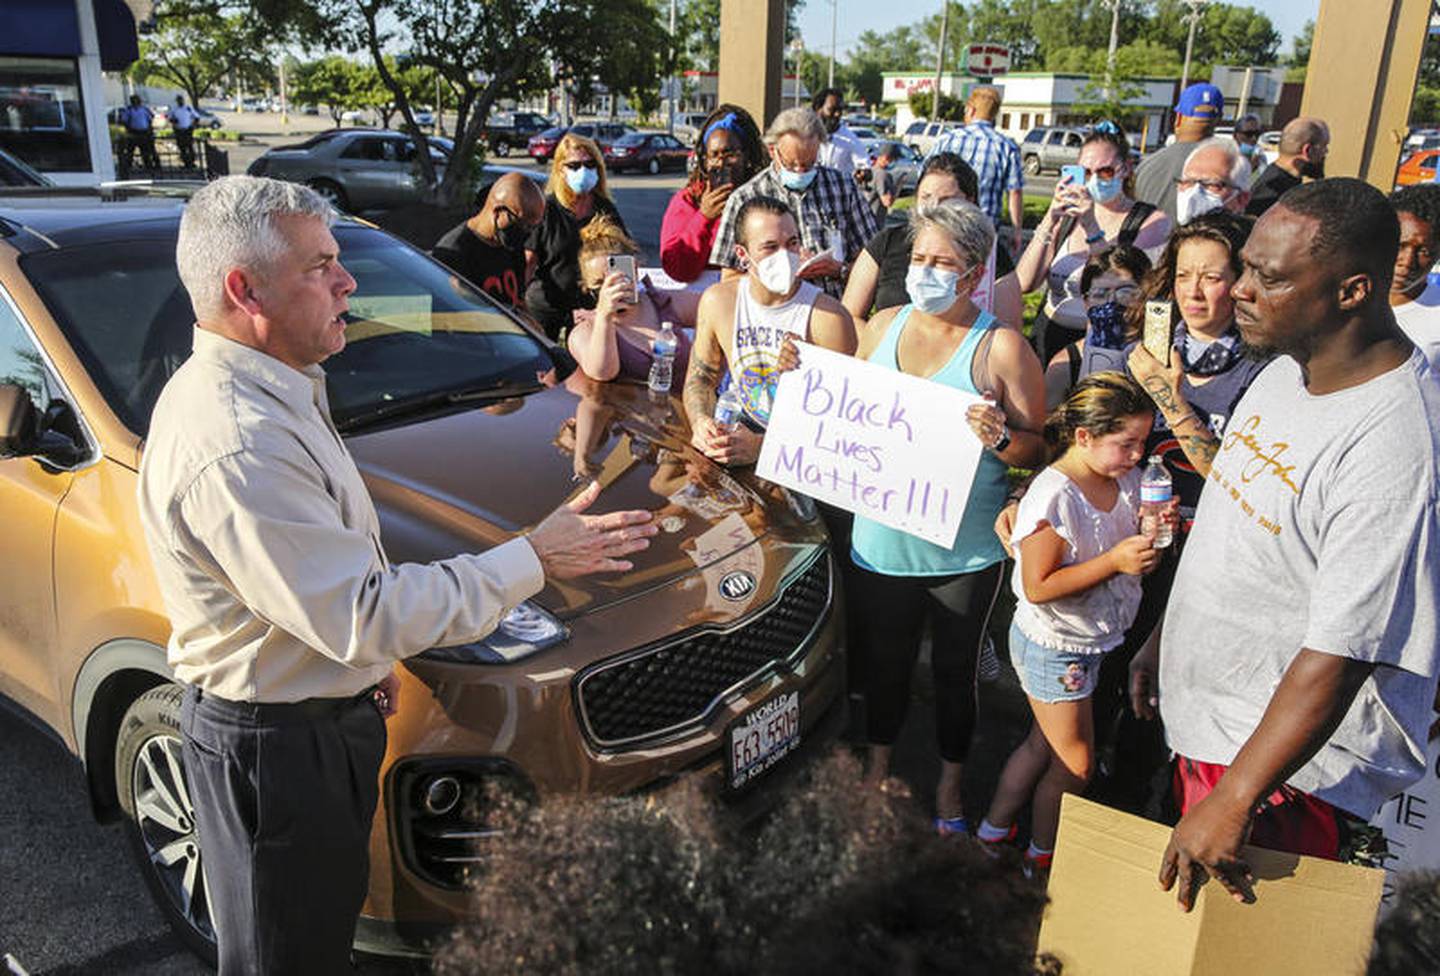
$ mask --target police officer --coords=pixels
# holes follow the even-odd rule
[[[175,105],[170,112],[170,120],[175,142],[181,157],[182,164],[187,170],[195,165],[194,130],[199,117],[196,111],[187,104],[183,95],[176,95]]]
[[[158,173],[160,165],[154,142],[154,115],[151,109],[143,104],[139,95],[132,95],[122,117],[126,137],[123,170],[128,175],[131,169],[135,151],[139,150],[143,166],[153,174]]]

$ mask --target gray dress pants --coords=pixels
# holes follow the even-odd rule
[[[345,973],[351,970],[350,951],[357,919],[368,886],[368,843],[378,796],[378,774],[386,743],[385,723],[368,692],[350,699],[318,699],[292,704],[235,703],[209,695],[188,686],[182,708],[183,754],[201,849],[212,919],[217,933],[220,976],[268,976]]]

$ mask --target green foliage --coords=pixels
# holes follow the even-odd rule
[[[220,82],[235,73],[253,80],[268,74],[274,43],[254,20],[237,13],[227,15],[214,7],[181,7],[171,3],[157,6],[156,32],[140,39],[140,59],[129,68],[130,77],[140,82],[157,81],[183,89],[192,104],[196,104]]]
[[[939,99],[939,119],[943,121],[960,121],[963,117],[964,101],[942,92]],[[912,112],[918,117],[933,120],[931,113],[932,95],[927,91],[912,91],[907,98]]]
[[[1440,122],[1440,88],[1422,84],[1416,89],[1408,122],[1413,125]]]
[[[288,81],[291,101],[300,104],[325,105],[335,126],[340,125],[342,112],[368,107],[374,103],[374,71],[343,55],[331,55],[316,61],[300,65]]]

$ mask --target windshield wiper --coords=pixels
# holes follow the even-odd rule
[[[537,383],[519,385],[502,381],[485,387],[466,387],[450,390],[432,391],[402,399],[381,401],[371,406],[349,413],[334,421],[338,430],[347,432],[369,426],[401,415],[425,413],[452,406],[531,394],[543,387]]]

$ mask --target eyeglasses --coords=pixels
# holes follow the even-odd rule
[[[1181,190],[1188,190],[1198,185],[1208,192],[1215,195],[1222,195],[1232,188],[1228,181],[1213,179],[1203,180],[1182,177],[1175,180],[1177,188]]]
[[[737,148],[717,152],[713,151],[708,151],[705,155],[706,162],[713,166],[723,165],[728,162],[737,161],[741,159],[743,155],[742,151]]]
[[[1138,296],[1139,292],[1138,286],[1131,284],[1124,284],[1108,288],[1094,287],[1084,297],[1095,304],[1104,304],[1109,301],[1115,301],[1123,305],[1131,304]]]
[[[592,169],[598,169],[597,163],[592,159],[584,160],[573,160],[563,164],[564,168],[573,171],[577,171],[583,168]]]
[[[1112,165],[1092,169],[1088,168],[1084,168],[1087,180],[1091,175],[1101,180],[1110,180],[1114,178],[1119,171],[1118,167]]]

